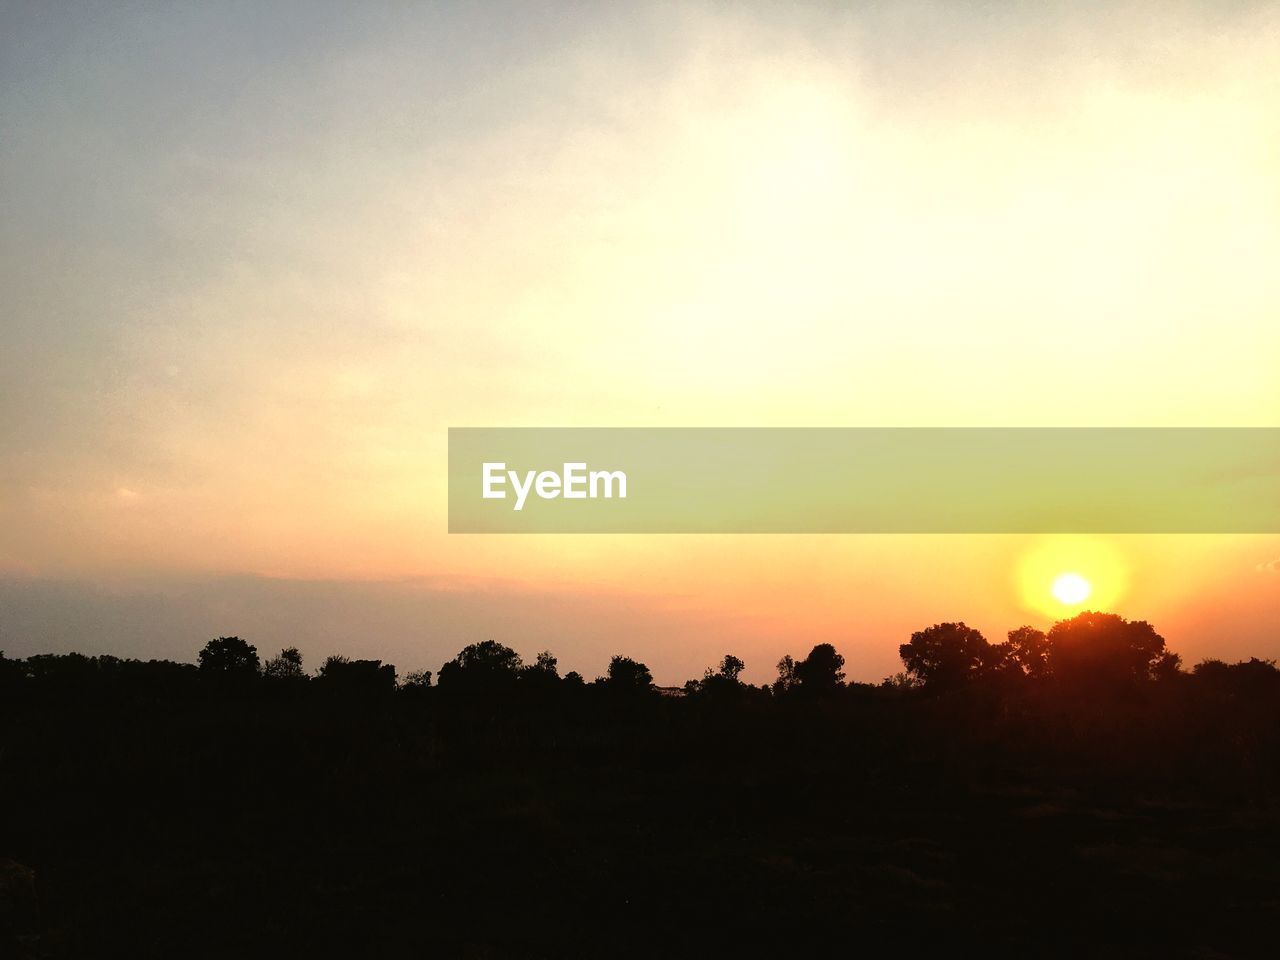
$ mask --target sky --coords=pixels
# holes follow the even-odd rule
[[[835,642],[855,679],[876,680],[899,669],[896,646],[935,621],[964,620],[997,641],[1009,628],[1059,617],[1039,566],[1088,567],[1113,611],[1152,622],[1184,658],[1280,656],[1280,537],[672,536],[450,536],[446,531],[446,429],[451,426],[1279,426],[1280,404],[1280,8],[1248,3],[496,4],[0,3],[0,647],[11,656],[63,650],[190,659],[209,637],[239,633],[265,653],[296,643],[313,666],[335,651],[433,669],[467,643],[491,637],[594,677],[616,652],[646,660],[660,683],[678,684],[732,649],[763,682],[780,656]]]

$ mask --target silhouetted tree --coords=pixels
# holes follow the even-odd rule
[[[832,691],[843,685],[844,677],[843,667],[846,662],[830,643],[822,643],[814,646],[805,659],[796,664],[794,670],[795,678],[801,689],[807,692],[819,693]]]
[[[13,696],[21,685],[24,678],[24,672],[20,662],[6,658],[4,651],[0,651],[0,698],[6,699]]]
[[[237,636],[217,638],[208,642],[198,656],[200,675],[213,677],[224,680],[243,680],[256,676],[259,670],[259,657],[255,647]]]
[[[305,678],[302,655],[296,647],[289,647],[281,650],[279,654],[267,661],[263,668],[263,675],[268,678],[282,680],[299,680]]]
[[[740,692],[743,686],[739,678],[741,672],[745,667],[744,661],[731,654],[726,654],[715,669],[707,668],[701,680],[686,681],[685,688],[686,694],[705,694],[717,696],[733,695]]]
[[[384,664],[379,660],[351,660],[342,656],[329,656],[317,673],[317,682],[323,689],[365,696],[378,696],[390,694],[396,688],[396,673],[394,665]]]
[[[919,678],[904,671],[895,674],[887,678],[881,682],[880,687],[886,689],[904,690],[916,688],[922,685]]]
[[[430,688],[433,674],[431,670],[418,670],[407,673],[400,685],[401,689],[413,691],[424,690]]]
[[[717,675],[738,684],[740,675],[746,664],[739,658],[731,654],[726,654],[720,664],[717,671]]]
[[[792,690],[797,686],[796,669],[796,664],[792,656],[787,654],[780,659],[777,665],[778,678],[773,685],[774,694],[783,694]]]
[[[1007,644],[1011,659],[1027,677],[1038,679],[1048,676],[1048,650],[1049,646],[1047,636],[1043,631],[1030,626],[1024,626],[1009,631]]]
[[[432,670],[415,670],[406,674],[399,684],[398,693],[410,702],[419,703],[425,703],[432,694],[431,684],[432,678]]]
[[[536,656],[534,663],[524,666],[520,674],[522,682],[533,688],[546,690],[553,688],[559,684],[560,680],[558,673],[558,659],[548,651],[543,651]]]
[[[940,688],[951,687],[975,678],[994,667],[1001,658],[999,653],[993,653],[990,644],[979,631],[960,622],[938,624],[912,634],[910,642],[899,647],[899,652],[908,673],[928,686]]]
[[[1280,672],[1274,660],[1252,659],[1231,664],[1216,659],[1208,659],[1196,665],[1191,672],[1198,683],[1233,695],[1247,697],[1270,697],[1280,693]]]
[[[610,690],[621,693],[645,692],[651,690],[653,681],[649,668],[644,664],[628,657],[616,655],[611,659],[606,676],[602,681]]]
[[[454,659],[442,666],[437,681],[438,686],[445,691],[476,693],[497,691],[507,689],[518,680],[522,665],[521,657],[511,648],[492,640],[486,640],[466,646]]]
[[[26,673],[36,685],[42,688],[62,692],[88,692],[89,688],[102,678],[99,660],[75,652],[66,654],[40,654],[29,657],[24,661]]]
[[[1129,621],[1115,614],[1087,611],[1053,625],[1047,636],[1048,650],[1047,664],[1050,675],[1060,681],[1098,685],[1151,680],[1177,673],[1180,657],[1166,650],[1164,640],[1146,621]]]

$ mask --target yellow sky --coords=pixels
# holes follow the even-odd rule
[[[448,537],[445,526],[445,428],[464,425],[1023,425],[1275,425],[1280,408],[1280,74],[1280,17],[1267,5],[1068,5],[1020,10],[905,3],[870,10],[638,6],[629,14],[487,14],[462,8],[374,15],[329,10],[299,26],[284,15],[217,26],[190,11],[142,21],[117,11],[84,25],[17,13],[2,105],[19,135],[3,156],[6,411],[0,414],[0,574],[86,581],[233,574],[329,580],[428,578],[458,591],[496,582],[503,590],[631,596],[684,620],[679,639],[637,639],[658,670],[716,656],[726,636],[742,636],[758,680],[782,651],[827,638],[883,676],[905,629],[964,618],[994,635],[1038,615],[1016,578],[1034,538],[880,537]],[[1151,619],[1184,649],[1235,649],[1214,624],[1227,616],[1235,636],[1280,637],[1280,538],[1112,538],[1126,575],[1115,608]]]

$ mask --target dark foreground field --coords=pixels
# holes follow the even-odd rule
[[[0,757],[4,951],[30,957],[461,956],[868,955],[1103,956],[1274,956],[1280,945],[1280,706],[1272,692],[1222,690],[1190,676],[1125,692],[1091,696],[1030,684],[949,692],[850,686],[813,697],[747,692],[723,696],[618,695],[594,685],[497,698],[424,689],[381,694],[297,684],[222,690],[183,672],[181,680],[11,689],[5,702]]]

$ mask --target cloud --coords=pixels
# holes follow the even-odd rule
[[[1271,561],[1258,564],[1256,567],[1257,572],[1261,573],[1280,574],[1280,557]]]

